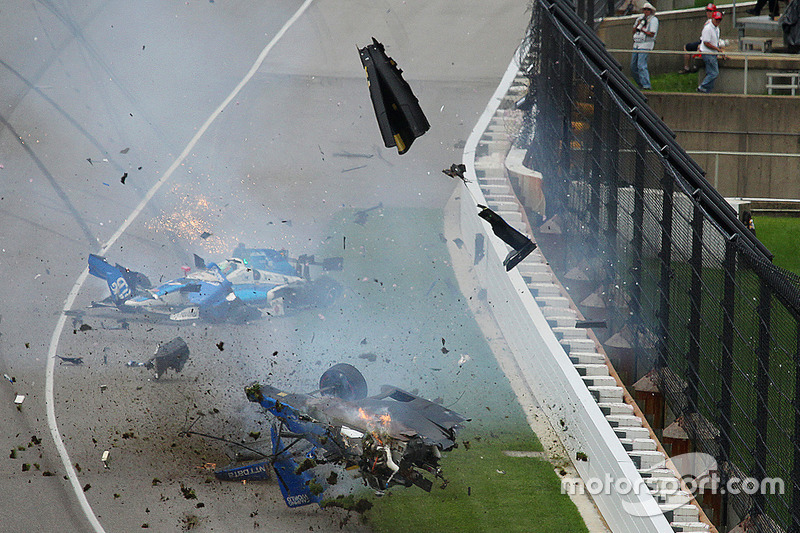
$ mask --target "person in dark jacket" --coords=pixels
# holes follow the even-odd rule
[[[796,54],[800,51],[800,1],[796,0],[792,0],[787,6],[783,15],[780,19],[780,23],[782,27],[784,35],[784,42],[788,49],[789,53]]]

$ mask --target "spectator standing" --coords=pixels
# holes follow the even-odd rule
[[[746,10],[746,13],[756,16],[760,16],[761,11],[765,4],[769,3],[769,15],[771,20],[775,20],[780,15],[778,3],[778,0],[757,0],[756,5],[752,8]]]
[[[680,74],[697,72],[697,68],[692,63],[692,52],[697,52],[698,48],[702,41],[698,40],[686,44],[683,51],[687,52],[684,56],[684,65],[683,69],[679,71]],[[705,9],[706,19],[704,26],[712,24],[712,19],[713,13],[717,11],[716,5],[712,3],[708,3]]]
[[[634,80],[639,87],[647,90],[651,89],[650,78],[647,62],[648,62],[648,51],[654,48],[659,23],[657,18],[654,14],[655,10],[654,6],[647,1],[643,6],[643,14],[636,19],[633,29],[633,50],[631,64],[631,71]]]
[[[704,26],[701,36],[701,43],[699,47],[704,62],[706,74],[697,91],[703,93],[708,93],[712,92],[719,73],[718,58],[724,58],[723,51],[719,46],[719,37],[720,33],[719,26],[722,20],[723,16],[721,12],[717,11],[712,14],[712,24]]]

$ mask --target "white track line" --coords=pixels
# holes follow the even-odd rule
[[[45,402],[49,429],[74,492],[86,517],[96,533],[105,533],[104,529],[95,515],[87,499],[71,461],[57,425],[54,398],[54,370],[57,348],[67,317],[66,312],[70,310],[88,275],[88,266],[82,272],[71,289],[52,335],[49,349],[46,369]],[[315,0],[306,0],[261,52],[249,71],[234,89],[208,118],[190,141],[185,148],[164,174],[150,189],[131,214],[105,244],[100,249],[101,256],[111,247],[138,216],[147,204],[189,154],[201,137],[214,121],[250,80],[261,66],[269,52],[311,4]]]

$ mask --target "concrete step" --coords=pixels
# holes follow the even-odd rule
[[[699,522],[671,522],[670,525],[675,533],[688,533],[709,532],[711,527],[707,524],[697,521]]]
[[[474,165],[476,170],[485,171],[489,169],[497,169],[503,171],[505,167],[504,160],[505,159],[493,154],[488,156],[476,157]]]
[[[548,324],[554,329],[559,328],[574,328],[577,318],[573,316],[557,316],[553,317],[547,317]]]
[[[660,477],[643,477],[643,481],[650,491],[672,491],[674,492],[680,490],[681,485],[679,479],[673,474],[671,477],[667,475]]]
[[[479,144],[486,144],[490,153],[501,153],[506,154],[511,147],[510,139],[507,138],[500,140],[479,141]]]
[[[636,439],[637,438],[650,438],[650,433],[648,429],[643,427],[615,427],[614,430],[616,435],[620,438]]]
[[[557,317],[568,317],[577,318],[577,311],[571,308],[555,307],[539,307],[546,318]]]
[[[498,118],[496,119],[492,118],[485,131],[494,132],[506,132],[506,127],[504,118]]]
[[[672,491],[666,490],[662,492],[654,492],[653,496],[659,504],[676,504],[683,505],[687,504],[691,501],[692,497],[690,493],[681,490],[677,491]]]
[[[642,427],[642,421],[639,417],[632,415],[607,415],[606,419],[613,428],[622,427]]]
[[[627,452],[636,451],[656,451],[657,446],[655,441],[651,439],[633,439],[619,438],[620,441]]]
[[[633,440],[633,450],[650,451],[657,451],[657,445],[656,441],[650,438],[638,438]]]
[[[538,282],[527,284],[529,289],[534,296],[535,297],[557,297],[561,296],[561,292],[560,287],[552,283],[543,283]]]
[[[558,296],[543,296],[539,297],[535,297],[536,302],[538,303],[540,307],[544,306],[549,307],[563,307],[568,308],[570,302],[566,297]]]
[[[600,407],[601,411],[604,415],[618,415],[616,414],[633,415],[633,406],[622,402],[598,402],[598,406]]]
[[[578,364],[574,365],[580,376],[609,376],[608,367],[604,364]],[[619,413],[622,414],[630,414],[628,413]],[[605,414],[611,414],[610,412]]]
[[[653,468],[659,464],[663,464],[665,458],[663,453],[656,451],[632,451],[628,453],[637,469],[638,470],[645,470]]]
[[[616,382],[614,378],[609,376],[581,376],[583,380],[587,387],[608,386],[615,386]]]
[[[554,277],[552,273],[548,271],[540,271],[542,272],[537,272],[521,274],[527,283],[544,283],[553,284],[554,280]],[[574,314],[572,318],[576,318]]]
[[[571,351],[569,355],[571,361],[576,364],[587,364],[591,363],[598,364],[605,364],[605,357],[601,354],[594,352],[585,352]]]
[[[517,198],[510,194],[487,194],[485,192],[487,202],[498,201],[509,202]]]
[[[508,195],[512,193],[512,189],[510,184],[487,184],[489,185],[480,184],[482,191],[487,195]]]
[[[497,128],[492,128],[484,131],[481,137],[481,142],[499,141],[503,141],[508,139],[508,133],[505,129],[501,130]]]
[[[675,474],[672,470],[665,468],[652,468],[648,469],[637,469],[646,484],[650,481],[658,479],[662,479],[667,480],[675,478]]]
[[[597,403],[623,403],[623,389],[618,386],[606,386],[600,385],[598,386],[589,386],[588,389]]]
[[[553,275],[548,265],[542,262],[538,261],[529,260],[530,254],[524,261],[519,264],[516,268],[522,276],[529,276],[535,274],[545,273],[549,275]]]
[[[659,507],[662,511],[669,522],[699,522],[699,509],[693,505],[667,504],[660,504]]]
[[[502,175],[498,176],[488,176],[488,175],[477,179],[481,186],[496,185],[511,185],[508,179]],[[516,206],[519,204],[515,204],[515,208]]]
[[[583,340],[587,339],[587,334],[585,328],[568,327],[559,327],[557,328],[553,328],[553,332],[557,335],[555,336],[560,340]]]
[[[507,222],[510,224],[516,222],[522,222],[522,215],[519,210],[507,211],[503,211],[499,211],[496,213]]]
[[[583,338],[573,338],[560,340],[560,342],[564,347],[568,354],[573,351],[586,352],[595,351],[596,347],[594,341],[585,337]]]
[[[504,201],[488,200],[487,198],[487,203],[489,208],[496,212],[503,210],[511,210],[511,211],[519,209],[519,204],[516,202],[508,201]]]

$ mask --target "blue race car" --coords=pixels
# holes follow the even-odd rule
[[[362,374],[352,365],[340,362],[322,373],[318,390],[308,394],[285,392],[266,384],[252,383],[244,390],[249,401],[257,403],[274,418],[271,430],[272,454],[261,454],[263,459],[245,464],[233,464],[215,471],[216,478],[223,480],[261,480],[269,478],[269,469],[273,470],[287,505],[293,507],[323,502],[325,491],[336,482],[338,475],[326,475],[316,466],[337,465],[348,470],[356,470],[364,482],[380,494],[393,486],[417,486],[430,493],[434,480],[439,479],[446,485],[439,463],[441,452],[453,449],[456,445],[456,434],[467,418],[440,405],[393,386],[384,385],[379,394],[367,397],[367,384]]]
[[[241,323],[260,318],[265,315],[282,315],[288,312],[315,306],[323,307],[331,305],[341,290],[341,286],[332,278],[323,276],[311,281],[310,266],[319,265],[325,270],[341,270],[341,259],[335,258],[316,263],[313,256],[301,256],[292,267],[286,252],[269,249],[248,249],[240,246],[235,251],[243,256],[208,264],[195,254],[195,271],[153,288],[143,274],[129,270],[118,264],[112,266],[101,256],[89,254],[89,273],[106,281],[111,291],[109,299],[92,306],[113,306],[122,311],[139,312],[178,321],[202,319],[214,322],[227,321]]]

